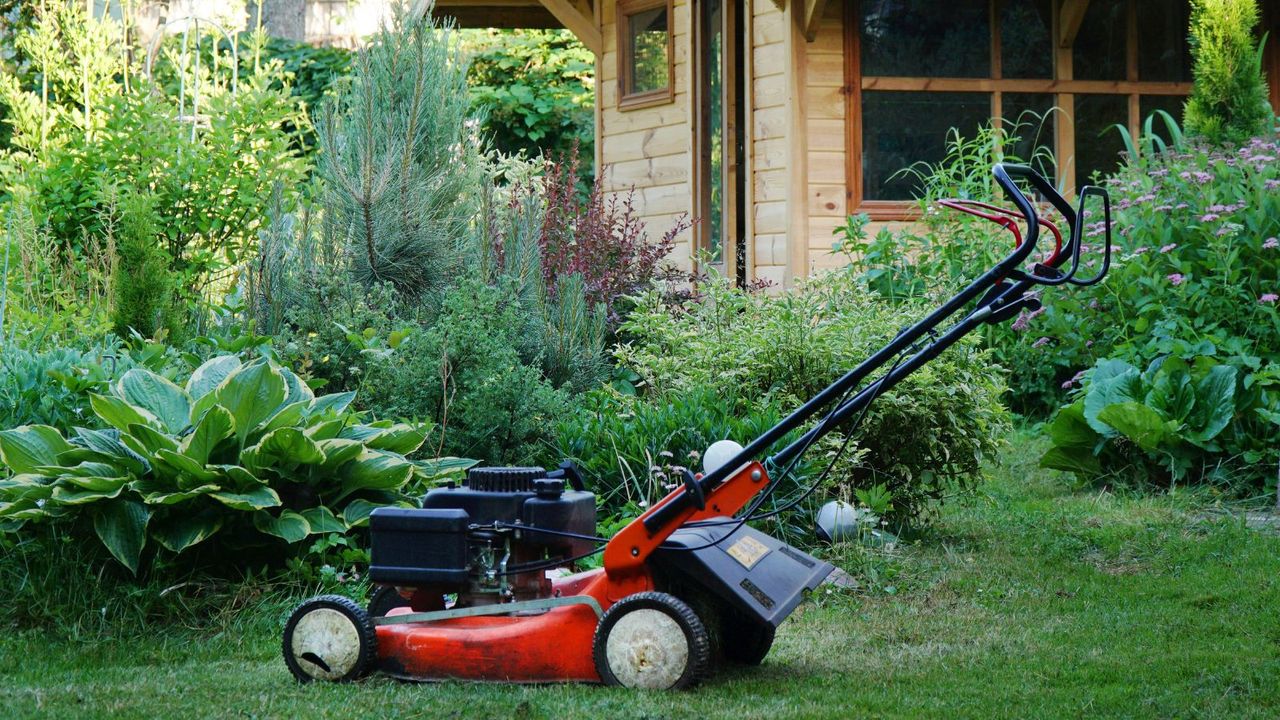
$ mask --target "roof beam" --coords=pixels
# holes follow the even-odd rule
[[[1090,0],[1063,0],[1059,18],[1059,28],[1060,32],[1059,45],[1063,48],[1069,48],[1073,45],[1086,13]]]
[[[603,37],[600,29],[596,26],[592,13],[586,13],[576,4],[571,0],[539,0],[542,6],[546,8],[563,26],[573,32],[584,45],[597,55],[601,55],[603,51]]]
[[[802,30],[805,37],[808,42],[813,42],[816,37],[823,14],[828,0],[804,0],[803,7]]]

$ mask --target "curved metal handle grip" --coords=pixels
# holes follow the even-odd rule
[[[1112,252],[1112,235],[1110,201],[1109,194],[1105,189],[1095,186],[1086,186],[1080,190],[1079,207],[1079,222],[1072,225],[1071,241],[1075,258],[1072,272],[1068,273],[1067,280],[1071,283],[1078,286],[1090,286],[1099,283],[1108,274]],[[1101,197],[1103,202],[1103,220],[1105,231],[1105,239],[1103,263],[1101,268],[1096,276],[1087,280],[1076,280],[1074,276],[1082,246],[1084,221],[1084,208],[1087,199],[1093,196]]]

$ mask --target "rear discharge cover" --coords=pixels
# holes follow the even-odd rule
[[[804,591],[815,589],[834,569],[833,565],[817,559],[747,525],[734,529],[737,523],[733,519],[721,517],[707,520],[703,525],[688,525],[676,531],[651,558],[650,562],[656,569],[679,576],[684,581],[701,585],[748,616],[776,627],[787,618],[804,597]]]

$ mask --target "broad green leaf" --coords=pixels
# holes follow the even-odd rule
[[[118,430],[93,430],[77,427],[75,430],[77,437],[72,443],[109,457],[111,460],[99,459],[101,461],[119,465],[135,475],[142,475],[149,471],[150,466],[146,458],[129,448],[121,441]],[[59,455],[59,464],[65,464],[64,455]]]
[[[140,556],[146,540],[146,531],[151,513],[140,503],[127,500],[102,504],[95,509],[94,518],[94,528],[99,538],[113,556],[133,573],[137,573]]]
[[[144,409],[136,407],[121,399],[112,396],[90,393],[90,404],[94,413],[107,424],[123,432],[129,432],[130,426],[135,424],[156,427],[160,421],[151,413]]]
[[[124,482],[112,489],[106,490],[96,490],[64,486],[55,487],[50,498],[50,502],[65,505],[82,505],[96,502],[101,500],[118,498],[124,487]]]
[[[180,447],[181,453],[201,465],[208,463],[213,452],[220,443],[234,434],[235,427],[233,418],[227,408],[214,404],[200,419],[196,424],[193,432],[184,439]]]
[[[1124,402],[1140,402],[1145,395],[1142,378],[1138,370],[1127,363],[1117,360],[1104,360],[1099,362],[1092,374],[1084,402],[1084,417],[1089,426],[1099,433],[1108,436],[1113,435],[1115,431],[1105,423],[1098,419],[1098,414],[1107,406]]]
[[[186,502],[198,497],[221,491],[222,487],[212,484],[204,485],[187,490],[142,492],[135,482],[131,487],[142,496],[147,505],[172,505]]]
[[[308,406],[315,397],[314,393],[299,376],[287,368],[282,367],[278,368],[286,384],[286,393],[285,404],[292,404],[303,403]]]
[[[159,450],[180,451],[180,444],[172,437],[155,429],[148,425],[135,423],[128,426],[127,432],[121,436],[122,442],[139,453],[148,456],[153,456]]]
[[[327,507],[318,506],[301,511],[301,515],[308,521],[312,533],[344,533],[347,529],[346,524],[332,513]]]
[[[1185,436],[1194,443],[1200,444],[1209,442],[1225,429],[1234,417],[1237,374],[1236,368],[1228,365],[1216,365],[1196,383],[1196,409],[1187,420],[1190,430]]]
[[[231,508],[244,511],[251,511],[280,506],[281,500],[274,490],[266,486],[259,486],[239,492],[229,492],[225,491],[209,493],[209,497],[215,499]]]
[[[363,444],[355,440],[339,439],[320,440],[317,444],[325,454],[325,459],[321,469],[327,471],[333,471],[343,464],[359,455],[364,449]]]
[[[327,413],[341,414],[355,400],[356,392],[344,392],[325,395],[317,397],[311,402],[308,414],[310,416],[318,416]]]
[[[309,404],[307,400],[284,405],[276,414],[272,416],[262,428],[264,433],[284,427],[295,426],[301,422]]]
[[[186,489],[218,480],[220,476],[218,472],[195,460],[180,453],[167,450],[159,450],[155,456],[155,464],[166,466],[178,474],[178,484],[180,489]]]
[[[24,473],[12,477],[6,480],[0,480],[0,501],[7,502],[16,502],[26,500],[34,501],[49,498],[54,489],[53,479],[35,474]]]
[[[343,520],[351,528],[367,525],[369,517],[374,510],[382,506],[362,499],[356,499],[349,503],[344,509],[342,514]]]
[[[178,434],[188,425],[191,409],[191,399],[187,392],[162,376],[142,368],[135,368],[128,371],[117,383],[117,392],[119,396],[133,406],[147,411],[158,419],[171,434]]]
[[[1093,430],[1085,420],[1083,402],[1079,401],[1061,408],[1048,428],[1048,434],[1056,447],[1081,447],[1092,448],[1100,438],[1098,433]]]
[[[363,440],[369,449],[379,449],[406,455],[416,451],[423,443],[428,435],[425,428],[401,423],[385,428],[371,428],[367,426],[353,426],[344,430],[339,434],[340,438]],[[368,432],[367,439],[359,436]]]
[[[1041,467],[1071,472],[1086,478],[1097,476],[1101,471],[1101,464],[1090,448],[1077,446],[1075,447],[1053,447],[1044,454],[1039,462]]]
[[[226,378],[216,391],[217,402],[228,410],[234,418],[236,435],[242,447],[247,436],[263,422],[273,416],[284,400],[286,391],[285,382],[280,373],[268,362],[258,361],[241,367]]]
[[[55,428],[43,425],[19,426],[10,430],[0,431],[0,461],[15,474],[34,472],[36,467],[56,465],[58,454],[74,449]]]
[[[368,489],[379,490],[399,489],[408,480],[413,471],[413,464],[401,456],[383,451],[366,450],[343,466],[339,472],[343,480],[341,497],[354,492]]]
[[[301,431],[295,428],[280,428],[269,433],[256,445],[245,450],[241,456],[241,461],[247,469],[252,470],[275,467],[280,464],[297,464],[314,465],[324,462],[325,456],[321,448]]]
[[[1166,358],[1155,373],[1151,388],[1145,397],[1145,403],[1166,418],[1183,423],[1194,408],[1196,400],[1190,374],[1184,361],[1175,357]]]
[[[192,399],[197,401],[204,397],[221,384],[223,380],[241,366],[240,360],[235,355],[224,355],[212,358],[204,363],[193,372],[186,384],[186,391]]]
[[[222,526],[222,515],[211,508],[206,508],[195,514],[176,514],[157,522],[152,523],[150,534],[159,544],[174,553],[179,553],[205,540],[217,532]]]
[[[59,465],[49,466],[44,466],[34,469],[37,473],[50,476],[69,477],[89,477],[100,476],[111,477],[116,475],[116,468],[110,464],[93,461],[84,461],[68,467]],[[66,456],[68,453],[61,453],[60,457]]]
[[[98,491],[110,491],[119,489],[130,482],[130,478],[106,476],[102,477],[64,476],[58,481],[65,486],[72,486],[87,490]]]
[[[346,427],[348,423],[348,418],[339,418],[330,420],[323,421],[309,427],[305,430],[306,434],[314,440],[319,441],[337,438],[342,429]]]
[[[1098,418],[1147,452],[1154,452],[1165,437],[1165,422],[1160,414],[1140,402],[1124,402],[1107,406],[1099,413]]]
[[[413,461],[417,476],[424,481],[433,481],[462,472],[476,465],[479,461],[465,458],[449,457],[436,458]]]
[[[218,465],[211,466],[222,473],[228,482],[227,486],[240,491],[251,490],[266,485],[264,481],[245,468],[237,465]]]
[[[253,525],[261,532],[282,538],[289,543],[296,543],[306,538],[312,531],[307,519],[298,513],[286,509],[278,517],[274,517],[268,512],[258,512],[253,514]]]

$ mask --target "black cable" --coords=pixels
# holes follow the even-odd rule
[[[551,569],[565,566],[604,551],[604,547],[598,547],[588,552],[567,558],[551,559],[511,567],[502,572],[495,573],[494,576],[505,576]]]
[[[527,525],[497,521],[490,525],[474,526],[474,529],[485,529],[489,528],[498,529],[504,528],[559,536],[599,543],[607,543],[612,539],[599,536],[588,535]]]

